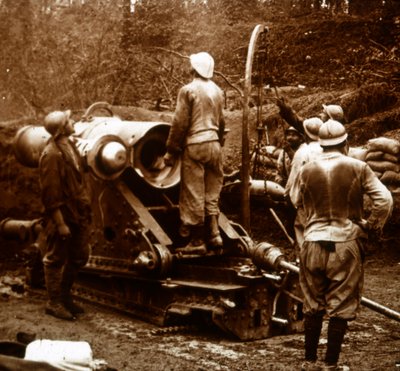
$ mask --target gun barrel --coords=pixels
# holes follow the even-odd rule
[[[41,219],[29,220],[15,220],[10,218],[6,218],[0,222],[0,236],[6,239],[19,241],[21,242],[25,242],[31,238],[36,238],[42,229]]]
[[[300,268],[293,264],[286,261],[284,256],[278,247],[276,247],[267,243],[263,242],[254,247],[251,253],[254,264],[264,269],[275,269],[282,268],[299,275]],[[394,310],[376,302],[367,298],[363,297],[361,299],[361,304],[374,311],[384,315],[389,318],[393,319],[400,322],[400,313]]]
[[[163,122],[150,122],[124,121],[114,116],[112,117],[95,117],[87,121],[80,121],[75,124],[75,134],[70,138],[75,142],[82,157],[86,158],[86,162],[96,177],[105,180],[113,180],[117,178],[128,168],[132,169],[143,181],[153,188],[160,189],[174,188],[180,181],[180,161],[179,157],[172,166],[166,166],[162,158],[166,151],[165,144],[169,134],[170,124]],[[13,149],[16,158],[22,165],[33,168],[38,167],[41,155],[51,135],[41,126],[29,125],[20,129],[14,138]]]
[[[399,322],[400,322],[400,313],[394,310],[380,304],[374,301],[364,297],[362,297],[361,300],[361,304],[372,310],[384,315],[389,318],[393,319]]]

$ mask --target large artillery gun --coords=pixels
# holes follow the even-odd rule
[[[223,243],[221,249],[209,249],[205,255],[184,255],[176,251],[189,241],[179,233],[179,199],[180,163],[178,159],[172,167],[165,166],[162,161],[170,123],[125,121],[114,115],[110,106],[105,103],[97,103],[91,106],[75,126],[76,132],[71,140],[75,141],[86,166],[86,175],[90,190],[93,219],[90,234],[90,259],[79,275],[74,294],[79,298],[127,312],[161,326],[198,323],[212,324],[241,340],[253,340],[302,330],[302,300],[298,282],[298,268],[296,264],[288,262],[278,248],[266,242],[256,244],[241,225],[230,220],[221,212],[218,220]],[[50,136],[42,126],[26,126],[17,132],[14,142],[15,156],[22,165],[37,167],[41,152]],[[0,224],[0,236],[31,243],[40,252],[45,248],[43,235],[45,231],[39,218],[32,221],[5,219]],[[362,304],[391,318],[400,320],[400,314],[363,297]],[[94,116],[97,109],[106,109],[108,116]]]
[[[171,168],[162,162],[170,126],[167,122],[125,121],[114,115],[112,107],[106,103],[99,102],[90,106],[75,126],[76,133],[70,138],[75,142],[86,167],[86,177],[90,188],[93,219],[90,234],[90,260],[79,274],[74,293],[77,297],[127,312],[161,326],[169,325],[199,323],[213,324],[240,340],[255,340],[302,330],[302,299],[297,277],[298,267],[286,260],[278,248],[266,242],[256,244],[241,225],[230,220],[224,213],[220,213],[218,221],[223,243],[223,248],[209,250],[205,255],[183,255],[176,250],[187,244],[188,238],[179,233],[179,198],[180,164],[179,159]],[[256,25],[249,44],[243,93],[242,162],[241,182],[232,182],[224,188],[235,193],[238,187],[242,188],[241,197],[242,224],[247,228],[249,223],[249,197],[270,197],[280,200],[284,190],[276,183],[250,179],[249,167],[250,157],[248,131],[249,101],[253,76],[253,59],[259,67],[258,78],[257,128],[261,127],[262,112],[261,107],[265,76],[266,38],[268,30],[264,25]],[[40,218],[31,221],[7,219],[0,222],[0,237],[15,239],[39,252],[39,260],[28,266],[30,284],[40,283],[40,255],[45,247],[45,229]],[[14,152],[18,162],[28,167],[37,168],[41,154],[50,136],[43,126],[25,126],[17,132],[14,142]],[[399,321],[400,314],[363,297],[362,304]],[[106,116],[94,115],[101,110],[106,111]],[[267,127],[263,127],[263,131],[268,135]],[[258,38],[260,46],[256,47]]]
[[[301,302],[297,279],[293,273],[260,270],[252,261],[252,252],[256,245],[241,225],[232,221],[221,212],[218,221],[224,247],[217,249],[209,249],[205,255],[184,255],[176,250],[188,243],[188,238],[180,234],[179,205],[180,160],[172,166],[165,166],[162,159],[166,151],[165,145],[170,127],[169,123],[159,122],[125,121],[114,115],[110,105],[101,102],[93,104],[75,125],[75,134],[70,138],[75,142],[86,167],[86,175],[90,190],[93,219],[90,234],[90,260],[79,274],[74,293],[77,297],[121,310],[160,325],[192,324],[193,320],[215,325],[230,334],[242,340],[251,340],[269,337],[276,334],[289,333],[301,329]],[[50,136],[42,126],[25,126],[18,131],[13,144],[16,158],[22,164],[33,168],[38,166],[40,155]],[[1,235],[16,238],[30,236],[30,241],[40,250],[44,249],[44,228],[40,228],[40,221],[6,220],[2,222]],[[95,116],[101,110],[107,111],[107,115]]]

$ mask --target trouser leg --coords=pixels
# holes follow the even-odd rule
[[[334,318],[330,318],[328,326],[328,338],[327,349],[325,358],[325,362],[329,365],[334,365],[338,362],[341,350],[341,348],[347,328],[347,320],[333,317]]]
[[[209,235],[208,241],[210,246],[215,247],[222,247],[223,243],[220,233],[219,228],[218,219],[218,215],[210,215],[206,217],[208,228],[208,237]]]
[[[179,201],[180,217],[183,225],[194,226],[204,224],[205,211],[204,208],[205,197],[204,180],[204,168],[203,164],[192,159],[189,154],[189,149],[187,148],[184,152],[182,160],[180,191]]]

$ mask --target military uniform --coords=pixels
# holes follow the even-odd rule
[[[223,92],[213,81],[195,77],[192,82],[181,88],[178,95],[176,108],[172,125],[167,143],[167,151],[172,154],[181,156],[181,186],[179,203],[181,220],[184,225],[195,226],[201,226],[207,216],[217,216],[219,212],[219,198],[223,183],[223,169],[221,143],[225,127],[223,112]]]
[[[79,269],[87,263],[89,255],[88,239],[89,235],[89,224],[91,220],[91,213],[88,194],[86,188],[80,157],[75,147],[67,137],[51,138],[45,148],[40,159],[40,179],[42,194],[42,202],[45,209],[46,223],[46,249],[43,260],[47,288],[51,302],[67,304],[71,304],[70,290]],[[61,211],[65,223],[69,228],[71,233],[68,238],[60,237],[52,215],[57,208]]]
[[[347,327],[347,321],[355,319],[360,305],[363,282],[363,255],[362,238],[367,237],[366,230],[381,229],[390,215],[393,203],[391,194],[365,162],[346,156],[347,135],[343,126],[339,122],[331,120],[322,125],[319,132],[319,140],[324,152],[313,161],[307,163],[300,169],[296,182],[296,192],[291,192],[291,198],[294,205],[303,216],[304,241],[300,249],[300,284],[304,297],[305,333],[305,362],[315,362],[317,358],[317,348],[322,325],[323,317],[326,313],[329,317],[328,332],[328,341],[325,361],[327,369],[336,369],[343,340]],[[368,195],[372,202],[371,212],[367,221],[363,220],[363,209],[364,195]]]

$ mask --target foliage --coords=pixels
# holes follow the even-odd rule
[[[360,45],[361,35],[352,41],[353,35],[346,37],[346,27],[356,27],[351,20],[344,20],[336,13],[345,12],[344,1],[294,0],[137,0],[133,13],[130,0],[103,1],[87,0],[84,4],[67,7],[56,7],[53,0],[3,0],[0,4],[0,71],[1,93],[0,114],[3,120],[27,115],[39,118],[50,109],[66,107],[82,109],[99,100],[121,105],[141,105],[150,108],[166,105],[172,110],[178,89],[189,79],[187,58],[192,52],[209,51],[215,58],[217,71],[221,72],[230,83],[240,88],[244,73],[249,37],[256,24],[265,23],[271,29],[268,56],[268,74],[277,84],[296,84],[304,67],[310,68],[316,78],[305,82],[312,85],[320,84],[321,65],[338,70],[344,62],[353,67],[342,76],[350,83],[363,83],[366,77],[362,67],[366,63],[375,68],[371,53],[371,45]],[[394,0],[387,1],[385,11],[389,21],[378,25],[376,21],[383,4],[377,0],[368,9],[370,15],[360,30],[375,40],[374,55],[380,60],[391,58],[393,66],[397,66],[399,56],[393,48],[398,40],[398,31],[390,17],[400,14]],[[329,43],[331,29],[336,29],[340,37],[347,38],[346,50],[337,55],[322,52],[334,48],[335,42]],[[322,37],[326,42],[319,55],[307,55],[314,52],[317,39]],[[231,86],[217,76],[218,82],[228,91]],[[356,9],[356,0],[349,1],[350,9]],[[309,18],[299,17],[307,13]]]

